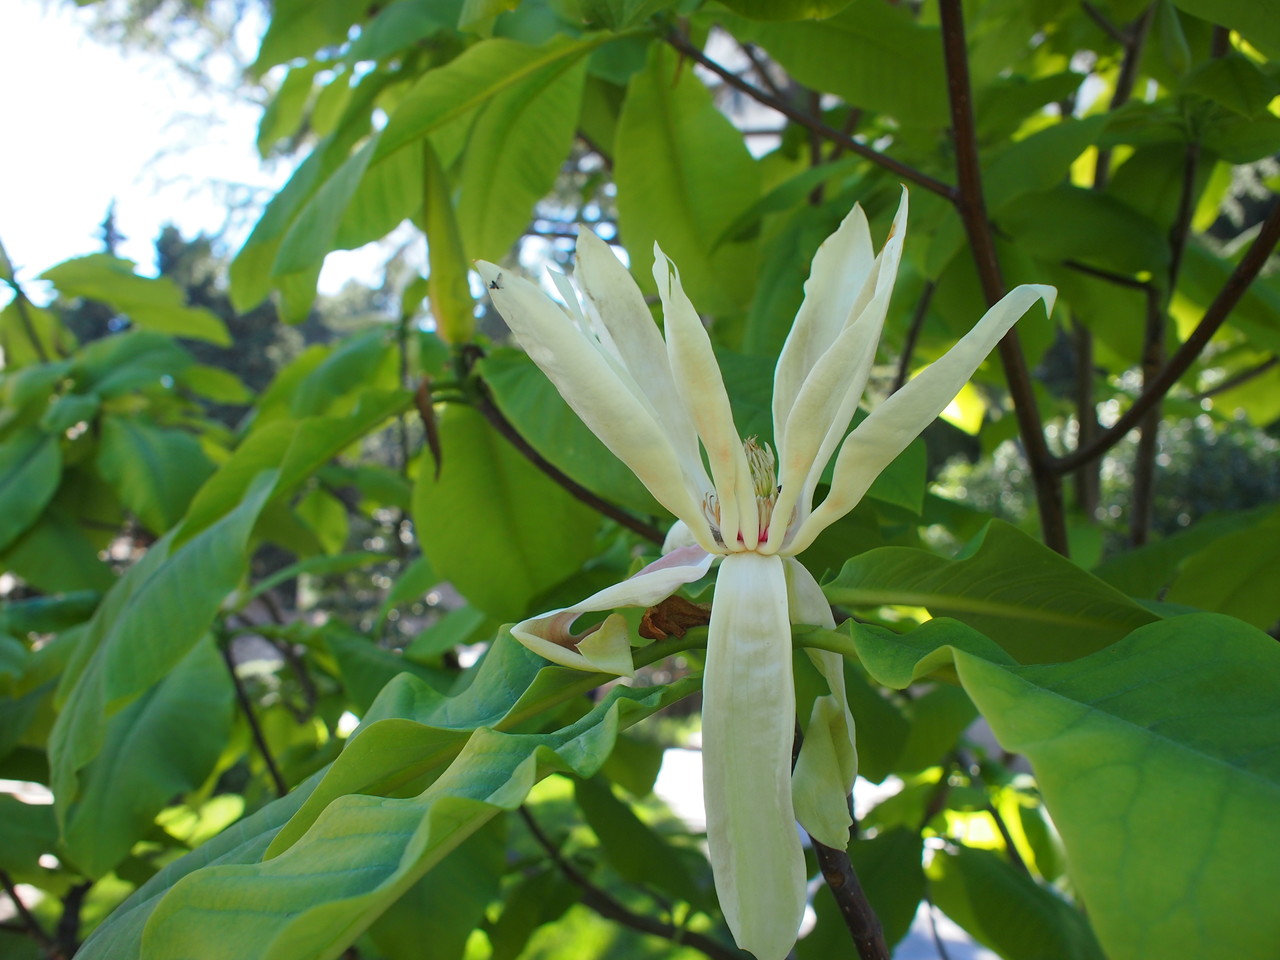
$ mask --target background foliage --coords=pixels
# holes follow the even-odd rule
[[[626,245],[643,286],[654,239],[674,258],[718,345],[741,432],[769,439],[769,377],[817,245],[858,201],[882,238],[903,181],[913,190],[909,241],[869,406],[944,351],[1014,282],[1053,282],[1061,294],[1052,318],[1028,317],[934,427],[887,471],[862,504],[802,556],[846,621],[837,632],[799,631],[795,642],[843,652],[865,780],[901,787],[861,815],[847,852],[885,934],[860,955],[885,956],[924,903],[1004,958],[1264,958],[1276,950],[1278,757],[1280,276],[1265,269],[1278,237],[1280,10],[1258,0],[971,0],[723,0],[399,0],[385,4],[276,0],[247,80],[270,92],[256,143],[263,155],[297,155],[298,166],[231,263],[226,286],[207,242],[162,236],[157,279],[105,249],[48,270],[56,300],[33,303],[0,253],[13,298],[0,315],[0,555],[0,779],[0,882],[20,909],[0,925],[4,957],[418,957],[425,942],[442,958],[733,956],[697,835],[652,796],[663,752],[695,724],[703,629],[640,647],[641,680],[627,688],[546,664],[513,642],[501,624],[581,598],[655,553],[668,517],[505,338],[468,270],[470,259],[565,263],[576,222]],[[421,271],[400,255],[381,287],[314,310],[324,256],[382,238],[407,222],[427,240]],[[819,886],[799,960],[852,950],[834,894]],[[53,805],[25,804],[34,783],[52,790]]]

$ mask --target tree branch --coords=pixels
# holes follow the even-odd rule
[[[739,76],[708,57],[680,33],[673,31],[665,35],[666,42],[685,56],[714,73],[731,86],[786,117],[803,128],[814,132],[849,151],[865,158],[904,179],[950,200],[954,200],[955,189],[864,144],[745,81]]]
[[[989,305],[994,305],[1006,292],[983,195],[979,154],[975,131],[961,0],[940,0],[941,25],[957,168],[958,191],[953,200],[964,225],[982,287]],[[1047,545],[1063,555],[1068,552],[1061,482],[1052,469],[1052,456],[1046,443],[1029,370],[1015,330],[1011,330],[998,344],[1022,442],[1034,482],[1043,536]]]
[[[1056,459],[1054,466],[1059,473],[1065,473],[1104,453],[1120,441],[1171,388],[1191,366],[1260,273],[1280,239],[1280,203],[1276,203],[1248,250],[1208,309],[1195,329],[1117,422],[1088,445],[1080,446],[1072,453]]]
[[[564,858],[552,840],[548,837],[527,807],[522,804],[517,810],[533,836],[565,878],[583,890],[582,903],[602,916],[643,933],[661,937],[671,942],[691,946],[714,960],[744,960],[748,955],[697,932],[677,927],[634,912],[593,883]]]
[[[860,960],[890,960],[890,954],[884,939],[882,926],[861,885],[846,851],[829,847],[810,837],[824,879],[834,896],[839,909],[857,949]]]
[[[1192,399],[1199,400],[1207,399],[1241,385],[1275,367],[1280,360],[1277,356],[1273,355],[1268,359],[1252,367],[1242,371],[1195,395]]]
[[[899,361],[898,370],[890,393],[894,393],[903,387],[907,381],[914,350],[936,287],[935,281],[927,281],[924,285],[910,324]]]

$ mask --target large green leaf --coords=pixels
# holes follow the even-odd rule
[[[1280,648],[1272,638],[1235,619],[1217,614],[1193,614],[1150,624],[1089,657],[1066,664],[1018,666],[984,637],[943,619],[899,637],[878,628],[854,626],[845,653],[855,653],[878,681],[901,688],[924,676],[953,669],[1005,749],[1026,754],[1066,850],[1070,873],[1107,955],[1115,960],[1184,956],[1213,960],[1269,955],[1280,938],[1280,915],[1271,909],[1280,869],[1272,853],[1280,842],[1280,756],[1275,749],[1275,691],[1280,685]]]
[[[150,828],[157,813],[172,802],[175,796],[198,786],[208,774],[221,753],[230,734],[232,716],[232,685],[221,656],[208,638],[193,648],[168,675],[107,721],[101,753],[82,771],[82,795],[65,814],[64,842],[70,859],[89,876],[100,877],[115,866]]]
[[[443,459],[438,480],[428,451],[420,462],[414,494],[414,520],[423,551],[441,577],[448,580],[473,604],[498,619],[514,619],[525,615],[533,598],[575,572],[594,551],[594,535],[599,525],[599,516],[573,498],[533,466],[475,412],[452,404],[441,419],[439,430]]]
[[[193,357],[168,335],[146,330],[134,330],[93,341],[83,347],[73,359],[73,372],[80,390],[108,398],[162,384],[165,377],[177,377],[194,363]]]
[[[58,689],[61,709],[49,738],[52,784],[60,817],[65,819],[69,806],[79,798],[78,772],[99,755],[106,741],[106,722],[180,663],[208,629],[222,602],[239,583],[248,564],[248,537],[276,481],[275,471],[267,471],[251,482],[240,505],[201,533],[175,549],[173,534],[157,542],[110,590],[90,622]]]
[[[739,131],[715,106],[705,86],[692,71],[682,68],[676,55],[661,44],[654,44],[646,68],[633,76],[619,121],[614,145],[619,224],[631,253],[633,272],[643,289],[654,290],[651,269],[655,241],[679,268],[684,288],[699,310],[720,314],[739,312],[749,303],[754,289],[756,254],[755,240],[719,243],[723,232],[757,201],[761,187],[759,168],[746,149]]]
[[[194,435],[181,430],[161,427],[138,416],[108,415],[102,418],[97,463],[100,473],[116,492],[122,504],[136,516],[153,533],[160,534],[171,528],[184,515],[192,496],[214,469]]]
[[[949,560],[923,550],[901,547],[878,548],[848,561],[835,579],[823,587],[832,603],[853,607],[893,604],[926,607],[933,615],[955,617],[988,634],[1023,662],[1042,662],[1071,659],[1091,653],[1123,637],[1132,630],[1155,619],[1155,615],[1007,523],[992,521],[956,560]]]
[[[207,341],[228,347],[232,341],[222,321],[208,309],[187,307],[182,289],[167,277],[145,278],[134,273],[132,262],[104,254],[94,254],[64,262],[46,271],[41,278],[52,282],[64,296],[86,298],[106,302],[128,316],[137,327],[161,333]]]
[[[917,24],[909,10],[875,0],[855,0],[839,14],[826,20],[746,25],[734,31],[735,36],[760,43],[796,79],[810,88],[836,94],[853,107],[891,114],[903,125],[944,126],[948,116],[940,30]]]
[[[36,521],[56,491],[62,469],[62,459],[59,438],[36,427],[30,427],[0,445],[0,549],[6,548]]]
[[[1280,57],[1280,3],[1275,0],[1173,0],[1178,7],[1199,18],[1240,31],[1248,41],[1271,58]]]
[[[468,256],[500,262],[529,224],[536,203],[551,190],[574,140],[587,65],[586,56],[557,59],[496,95],[475,119],[461,163],[457,217]]]
[[[724,0],[725,5],[735,12],[752,19],[772,21],[780,20],[823,19],[834,15],[849,4],[851,0]]]
[[[314,960],[338,957],[357,935],[399,898],[448,853],[501,811],[517,808],[535,782],[555,770],[590,777],[603,763],[619,730],[654,712],[685,692],[679,685],[638,689],[616,688],[578,723],[550,734],[502,734],[483,727],[471,733],[457,758],[423,793],[401,799],[350,793],[331,802],[302,837],[282,853],[262,863],[214,866],[187,876],[174,885],[152,914],[142,938],[145,955],[160,960],[198,955],[206,959],[263,957]]]

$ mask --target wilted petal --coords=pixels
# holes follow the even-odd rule
[[[830,693],[816,699],[804,733],[803,744],[793,772],[793,795],[796,817],[810,835],[826,845],[842,849],[848,844],[848,831],[852,821],[848,805],[848,797],[857,774],[858,761],[854,733],[854,721],[848,706],[842,657],[832,652],[811,649],[806,652],[827,682]],[[829,605],[818,584],[804,566],[793,558],[785,558],[785,566],[791,622],[834,629],[835,623]]]
[[[790,773],[795,713],[786,581],[781,557],[735,552],[725,558],[719,571],[709,630],[703,706],[703,752],[709,852],[721,906],[737,944],[763,960],[782,960],[794,944],[805,906],[805,868],[793,810]]]
[[[664,426],[657,421],[632,378],[622,376],[563,308],[530,282],[483,260],[475,265],[488,286],[491,298],[532,360],[542,369],[580,419],[635,474],[661,504],[679,518],[693,524],[702,520],[701,499],[696,478],[688,477]]]
[[[953,348],[882,403],[846,438],[837,459],[830,493],[800,527],[787,549],[795,554],[803,551],[826,526],[843,516],[857,504],[876,477],[944,410],[992,349],[1037,300],[1044,300],[1046,311],[1051,313],[1057,290],[1046,285],[1025,285],[1015,288],[993,307]]]
[[[676,267],[655,244],[654,276],[663,305],[667,348],[676,388],[691,416],[706,452],[719,500],[721,536],[731,550],[741,536],[747,549],[754,549],[758,541],[758,520],[751,477],[718,364],[708,335],[695,309],[682,288]]]
[[[696,545],[674,550],[622,582],[606,588],[571,607],[552,611],[518,623],[511,628],[512,635],[528,648],[553,662],[583,670],[631,676],[633,672],[630,650],[629,631],[622,616],[614,613],[594,629],[581,634],[572,633],[573,623],[585,613],[612,610],[622,607],[650,606],[672,595],[680,587],[706,575],[714,558]]]

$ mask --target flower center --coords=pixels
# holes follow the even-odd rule
[[[749,437],[743,441],[744,450],[751,475],[758,517],[759,536],[762,541],[767,535],[775,502],[780,489],[777,484],[775,455],[769,446],[758,442],[756,437]]]

